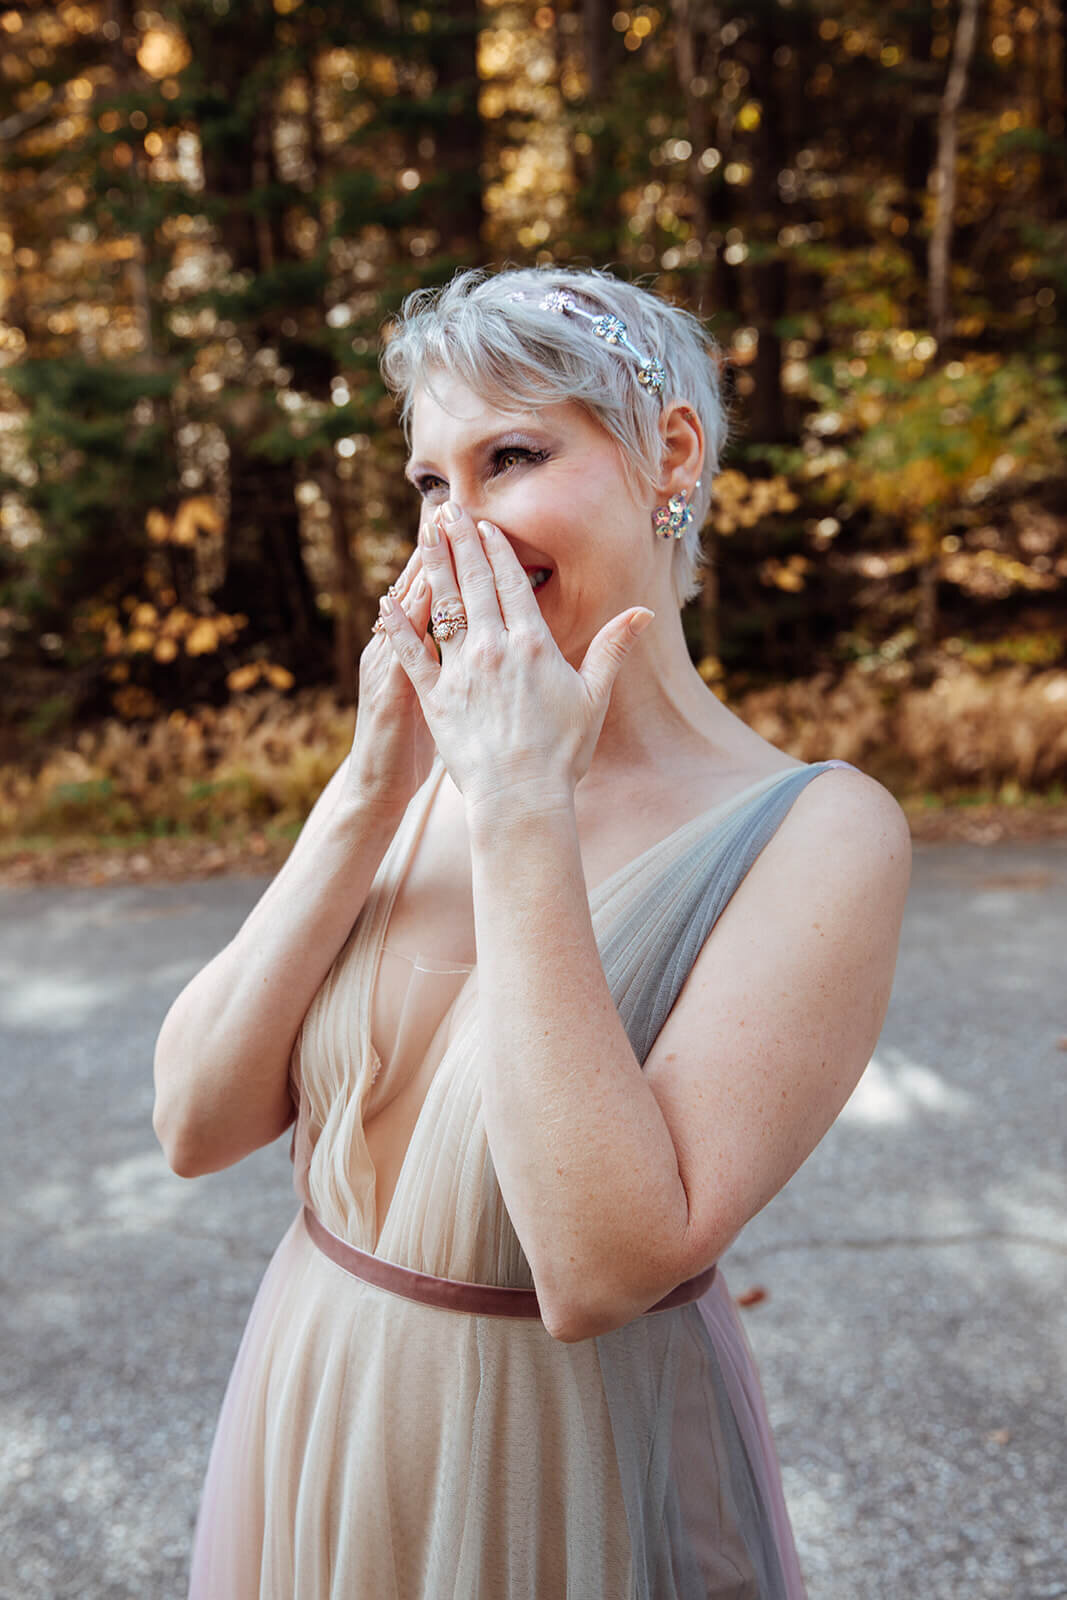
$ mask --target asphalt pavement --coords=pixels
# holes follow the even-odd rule
[[[919,847],[892,1007],[876,1056],[848,1107],[812,1159],[732,1249],[725,1268],[760,1361],[811,1600],[1046,1600],[1066,1594],[1064,1414],[1067,1144],[1067,844]],[[174,994],[235,929],[264,885],[233,879],[154,887],[0,890],[0,1600],[182,1600],[198,1492],[227,1375],[260,1274],[296,1209],[285,1139],[226,1172],[189,1182],[171,1174],[151,1131],[153,1037]]]

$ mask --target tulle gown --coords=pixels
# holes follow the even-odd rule
[[[610,1334],[575,1343],[555,1342],[537,1318],[410,1298],[404,1284],[441,1279],[529,1292],[533,1281],[495,1180],[480,1103],[475,968],[400,956],[387,946],[390,911],[442,774],[439,766],[408,809],[353,930],[307,1013],[293,1056],[292,1075],[299,1111],[291,1145],[299,1210],[270,1262],[253,1305],[222,1406],[202,1497],[192,1560],[190,1600],[699,1600],[803,1600],[804,1594],[756,1370],[721,1271],[695,1301],[645,1314]],[[714,921],[802,788],[833,762],[779,772],[673,832],[590,893],[590,904],[605,974],[636,1054],[643,1062]],[[424,1049],[437,1061],[378,1238],[374,1173],[362,1128],[389,1090],[389,1068],[371,1043],[371,1004],[380,966],[407,960],[406,994],[389,1057]],[[350,1258],[412,1269],[399,1285],[352,1275]]]

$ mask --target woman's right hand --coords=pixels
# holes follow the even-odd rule
[[[411,798],[429,774],[435,750],[415,692],[382,630],[373,633],[361,655],[355,732],[342,793],[351,803],[386,813],[399,819]],[[423,575],[421,552],[418,546],[389,592],[395,603],[401,606],[432,661],[438,658],[428,630],[431,605],[430,588]]]

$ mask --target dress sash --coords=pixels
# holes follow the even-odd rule
[[[303,1209],[304,1224],[312,1241],[324,1255],[355,1278],[417,1303],[478,1316],[537,1319],[540,1313],[535,1291],[442,1278],[410,1269],[356,1248],[329,1230],[308,1206]],[[711,1287],[716,1271],[715,1265],[681,1284],[644,1313],[667,1310],[696,1301]]]

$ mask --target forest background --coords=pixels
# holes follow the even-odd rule
[[[417,525],[394,408],[377,375],[379,342],[404,294],[473,264],[604,264],[697,311],[719,340],[734,435],[704,535],[710,562],[685,624],[703,677],[763,734],[805,759],[843,756],[878,774],[914,809],[964,801],[1062,811],[1067,757],[1067,328],[1067,14],[1057,0],[673,0],[621,9],[609,0],[472,0],[419,5],[400,0],[181,0],[145,9],[123,0],[0,9],[0,858],[25,862],[107,840],[248,839],[264,854],[291,836],[350,739],[358,657],[382,591],[404,563]]]

